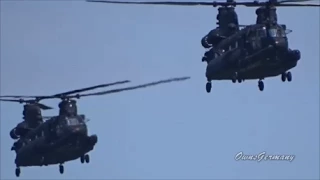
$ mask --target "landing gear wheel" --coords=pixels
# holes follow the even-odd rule
[[[292,75],[290,71],[286,73],[286,77],[289,83],[290,82],[292,81]]]
[[[63,174],[64,172],[64,167],[61,163],[61,165],[59,165],[59,170],[60,174]]]
[[[212,86],[211,82],[207,82],[206,87],[207,94],[208,93],[212,92],[211,91]]]
[[[282,73],[281,76],[282,83],[283,82],[285,82],[287,78],[287,77],[286,73]]]
[[[241,83],[242,81],[242,79],[238,79],[238,83]]]
[[[90,157],[87,153],[84,157],[86,163],[89,163],[90,161]]]
[[[85,162],[85,158],[83,154],[80,158],[80,162],[83,164]]]
[[[264,82],[261,80],[259,80],[258,83],[259,90],[262,91],[264,90]]]
[[[15,173],[16,177],[19,177],[21,172],[20,168],[18,166],[15,170]]]
[[[238,73],[236,71],[232,77],[232,82],[235,83],[237,82],[238,78]]]
[[[237,75],[235,74],[232,78],[232,82],[235,83],[237,82]]]

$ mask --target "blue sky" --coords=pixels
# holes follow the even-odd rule
[[[291,71],[293,75],[293,81],[284,83],[278,77],[265,80],[265,92],[259,92],[256,81],[247,81],[241,84],[234,84],[230,81],[214,81],[211,95],[205,92],[205,64],[200,61],[205,50],[201,47],[200,40],[211,29],[215,27],[216,10],[211,7],[183,7],[111,5],[78,1],[1,1],[1,94],[45,95],[102,83],[128,79],[132,81],[131,85],[178,76],[192,76],[191,80],[96,98],[96,97],[85,98],[78,101],[79,111],[85,114],[91,119],[89,123],[90,133],[99,135],[99,141],[94,151],[90,153],[91,163],[83,165],[78,161],[66,163],[64,176],[59,174],[57,166],[22,168],[21,179],[198,179],[264,178],[309,179],[319,178],[319,8],[278,8],[279,22],[284,23],[294,32],[289,35],[291,48],[301,50],[302,58],[297,67]],[[9,150],[13,142],[9,136],[9,131],[22,119],[22,105],[1,102],[1,179],[15,179],[14,153]],[[255,162],[235,161],[234,156],[240,151],[249,154],[255,154],[265,151],[269,154],[292,154],[296,156],[294,162]],[[241,24],[250,24],[255,22],[255,8],[236,7]],[[57,107],[58,100],[49,100],[47,104]],[[58,114],[56,109],[43,114],[48,115]]]

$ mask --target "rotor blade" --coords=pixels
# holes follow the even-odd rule
[[[31,98],[35,96],[30,96],[16,95],[7,95],[3,96],[0,96],[2,98]]]
[[[42,116],[43,119],[50,119],[56,116]]]
[[[293,4],[295,3],[304,2],[313,1],[311,0],[290,0],[274,1],[268,0],[270,1],[262,2],[244,2],[244,4],[242,5],[249,7],[253,7],[270,6],[287,7],[303,7],[301,6],[308,7],[316,7],[320,5],[314,4]],[[291,2],[291,4],[287,4],[290,2]]]
[[[68,95],[82,92],[92,90],[94,89],[106,87],[116,85],[127,83],[131,82],[128,80],[124,80],[126,81],[121,81],[105,84],[98,85],[85,88],[78,89],[66,92],[53,95],[53,96],[58,97],[64,96]]]
[[[94,93],[83,94],[79,96],[92,96],[103,95],[115,93],[137,89],[144,88],[151,86],[154,86],[160,84],[166,83],[170,83],[176,81],[182,81],[190,79],[190,77],[182,77],[178,78],[173,78],[165,80],[162,80],[150,83],[140,85],[124,88],[115,89],[111,90],[105,91]]]
[[[47,110],[54,109],[52,107],[45,105],[41,103],[35,103],[37,106],[43,110]]]
[[[153,5],[169,5],[186,6],[195,6],[199,5],[206,6],[220,6],[236,4],[238,5],[242,5],[242,3],[238,3],[222,2],[193,2],[183,1],[185,2],[179,1],[160,1],[156,2],[138,1],[134,2],[130,1],[111,1],[105,0],[107,1],[99,0],[87,0],[87,2],[96,2],[114,4],[128,4]]]
[[[280,0],[282,1],[278,1],[278,3],[288,3],[291,2],[289,3],[303,2],[314,1],[312,0]]]
[[[0,99],[0,101],[8,102],[12,102],[27,103],[31,103],[35,105],[36,105],[43,110],[46,110],[53,109],[52,107],[45,105],[41,103],[39,103],[34,100],[30,100],[16,99]]]
[[[283,7],[320,7],[320,4],[279,4],[276,6]]]
[[[74,90],[66,92],[53,95],[49,96],[26,96],[14,95],[12,96],[8,95],[4,96],[0,96],[1,97],[21,98],[37,98],[41,100],[41,99],[58,98],[64,96],[66,96],[72,94],[78,93],[95,89],[100,88],[116,85],[127,83],[131,82],[128,80],[124,80],[126,81],[121,81],[105,84],[98,85],[85,88],[79,89]]]
[[[272,3],[271,1],[263,2],[214,2],[190,2],[186,1],[182,2],[176,1],[159,1],[155,2],[139,1],[134,2],[130,1],[123,1],[95,0],[87,0],[87,2],[96,2],[114,4],[127,4],[146,5],[168,5],[187,6],[194,6],[198,5],[207,6],[220,6],[237,5],[241,5],[249,7],[257,7],[264,6],[272,4],[274,6],[284,6],[282,7],[289,6],[307,6],[312,7],[317,5],[308,4],[302,5],[304,4],[297,4],[293,5],[291,4],[285,5],[281,3],[294,2],[302,2],[311,1],[309,0],[285,0],[278,2],[276,2]]]
[[[0,101],[9,102],[25,102],[23,100],[15,99],[0,99]]]

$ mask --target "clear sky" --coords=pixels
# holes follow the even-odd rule
[[[228,179],[236,178],[273,179],[315,179],[319,177],[319,8],[278,8],[279,23],[286,23],[288,28],[294,30],[289,36],[291,49],[300,49],[302,58],[297,67],[292,70],[294,81],[283,83],[280,77],[265,80],[265,92],[259,92],[256,81],[247,81],[241,84],[234,84],[230,81],[213,82],[212,94],[207,94],[205,90],[205,64],[200,61],[205,50],[201,47],[200,40],[211,29],[215,27],[216,10],[211,7],[184,7],[112,5],[79,1],[1,1],[1,94],[45,95],[102,83],[128,79],[132,81],[131,85],[178,76],[192,76],[191,80],[101,97],[89,97],[78,101],[79,110],[91,119],[89,123],[90,133],[99,135],[99,141],[95,149],[90,153],[91,159],[90,164],[81,164],[79,159],[65,164],[65,174],[60,176],[57,166],[22,168],[21,179],[209,179],[221,178]],[[9,136],[9,131],[22,119],[22,105],[11,103],[1,103],[1,179],[15,179],[14,152],[10,151],[13,141]],[[235,161],[234,157],[240,151],[249,154],[257,154],[265,150],[268,154],[292,154],[296,156],[293,162],[277,162],[265,161],[261,162]],[[236,7],[241,24],[250,24],[255,22],[255,8]],[[46,115],[58,114],[56,109],[42,113]],[[58,100],[50,100],[47,104],[57,107]]]

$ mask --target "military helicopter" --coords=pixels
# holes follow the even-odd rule
[[[203,38],[201,42],[205,48],[211,47],[210,51],[206,53],[202,61],[207,61],[206,77],[207,77],[206,91],[211,93],[211,80],[229,80],[241,82],[245,79],[259,79],[258,86],[260,91],[264,91],[264,84],[262,80],[267,77],[276,76],[281,74],[283,82],[286,80],[291,81],[292,77],[291,73],[286,71],[296,66],[301,55],[299,50],[291,50],[288,46],[288,39],[285,35],[291,30],[287,30],[285,25],[279,25],[277,22],[276,6],[289,7],[295,6],[296,7],[302,6],[306,7],[319,7],[320,5],[312,4],[287,4],[290,2],[303,2],[311,0],[284,0],[280,1],[274,0],[270,0],[266,2],[236,2],[233,0],[227,0],[227,2],[135,2],[88,0],[90,2],[98,2],[122,4],[136,4],[159,5],[180,5],[185,6],[200,5],[217,7],[221,6],[217,19],[219,27]],[[259,7],[256,11],[257,17],[255,25],[239,26],[237,15],[233,8],[238,5],[250,7]],[[225,13],[223,17],[221,13],[221,11]],[[261,72],[257,71],[260,69],[264,70]]]
[[[299,50],[290,50],[287,35],[292,31],[286,28],[286,25],[277,23],[276,6],[283,6],[287,7],[296,6],[302,6],[319,7],[320,5],[312,4],[281,4],[287,2],[296,2],[309,1],[307,0],[295,0],[297,1],[286,0],[280,2],[270,0],[266,2],[251,2],[236,3],[236,5],[243,5],[251,7],[260,6],[256,11],[257,17],[256,24],[247,26],[235,34],[230,36],[220,43],[213,49],[210,50],[210,58],[208,58],[208,64],[206,74],[208,81],[206,88],[207,92],[211,92],[211,85],[210,80],[224,80],[231,79],[234,83],[238,80],[239,83],[246,79],[259,79],[258,86],[260,91],[264,91],[264,84],[262,80],[268,77],[272,77],[280,75],[283,82],[288,81],[292,81],[292,74],[289,70],[297,66],[297,62],[301,59],[301,54]]]
[[[31,101],[38,105],[41,100],[58,98],[62,100],[59,104],[59,115],[51,118],[34,129],[29,131],[23,138],[19,139],[20,146],[14,148],[17,154],[15,161],[16,167],[15,173],[18,178],[21,172],[20,167],[49,165],[54,164],[59,164],[59,171],[62,175],[64,172],[64,168],[63,163],[80,158],[81,162],[89,162],[89,157],[88,152],[92,151],[98,140],[97,135],[88,135],[88,130],[85,118],[85,115],[79,115],[77,109],[76,101],[74,98],[105,95],[115,93],[154,86],[160,84],[187,80],[191,77],[182,77],[178,78],[173,78],[149,83],[140,85],[93,93],[81,94],[76,94],[86,91],[117,84],[126,83],[130,81],[122,81],[113,83],[94,86],[70,91],[49,96],[13,96],[9,95],[5,96],[0,96],[2,98],[34,98],[34,100],[19,100],[23,102]],[[16,100],[7,100],[11,102]]]

